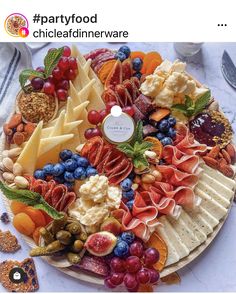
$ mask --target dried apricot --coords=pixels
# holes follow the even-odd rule
[[[36,227],[41,226],[46,226],[46,221],[44,216],[41,211],[30,206],[29,206],[25,208],[23,212],[27,214],[32,220],[35,223]]]
[[[50,223],[52,220],[52,219],[45,211],[41,210],[39,211],[44,215],[46,223],[46,225]]]
[[[154,60],[159,60],[159,64],[163,63],[162,62],[162,58],[161,55],[157,52],[153,52],[155,51],[151,52],[150,52],[146,54],[143,61],[143,65],[142,68],[141,73],[146,73],[146,71],[150,63]]]
[[[153,74],[154,70],[155,72],[156,67],[160,65],[161,63],[160,59],[153,59],[150,63],[146,65],[145,75],[146,74],[148,75]]]
[[[140,51],[132,51],[130,55],[131,59],[138,58],[139,58],[143,60],[146,54],[144,52]]]
[[[160,159],[162,154],[163,148],[163,146],[161,142],[156,138],[149,136],[144,139],[144,140],[149,142],[153,144],[152,148],[150,149],[156,153],[158,159]]]
[[[158,250],[158,251],[160,255],[159,261],[153,266],[156,270],[161,271],[164,267],[167,259],[168,253],[168,249],[166,244],[162,238],[155,232],[156,233],[153,233],[147,243],[148,248],[149,247],[152,247]]]
[[[20,202],[13,200],[10,205],[11,210],[15,215],[21,212],[23,212],[23,211],[27,206],[27,205],[21,202]]]
[[[33,239],[36,245],[40,245],[39,244],[40,233],[39,232],[42,227],[40,227],[42,226],[38,227],[34,230],[33,235]]]
[[[113,67],[116,62],[115,58],[114,60],[110,60],[104,63],[100,69],[98,73],[98,76],[101,82],[104,84],[109,74]]]
[[[149,119],[158,122],[165,117],[170,114],[170,110],[165,108],[160,108],[158,109],[149,116]]]
[[[23,234],[28,236],[32,235],[35,229],[35,225],[31,218],[25,213],[21,212],[21,213],[16,214],[13,219],[13,224],[17,231],[18,231]]]

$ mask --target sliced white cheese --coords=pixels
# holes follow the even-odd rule
[[[211,187],[204,182],[203,182],[200,180],[197,185],[195,189],[196,189],[196,191],[200,190],[206,193],[210,198],[215,200],[216,201],[221,205],[226,208],[228,208],[230,205],[230,201],[223,197],[216,191]]]
[[[42,120],[41,122],[39,122],[36,128],[28,141],[27,141],[25,146],[17,160],[17,164],[18,163],[22,166],[24,173],[26,173],[30,175],[32,175],[35,169],[39,151],[41,134],[43,124]]]
[[[76,121],[72,121],[74,122],[67,123],[63,126],[63,130],[62,134],[65,134],[72,133],[72,131],[82,123],[82,120],[78,120]],[[44,129],[43,128],[41,138],[47,138],[51,135],[50,134],[54,128],[55,127],[49,127]]]
[[[88,59],[85,64],[81,64],[83,65],[83,69],[85,73],[89,76],[89,73],[91,65],[92,60],[90,59]]]
[[[200,189],[196,188],[195,191],[195,192],[202,200],[200,207],[202,207],[205,209],[213,216],[218,220],[220,220],[226,215],[228,210],[220,204],[213,199]]]
[[[71,97],[68,97],[67,100],[66,108],[65,121],[67,123],[71,122],[77,119],[75,117],[74,114],[74,109],[72,99]]]
[[[63,110],[60,114],[49,136],[49,137],[53,137],[62,135],[63,133],[63,128],[65,121],[65,110]]]
[[[230,201],[232,198],[234,194],[234,191],[229,188],[223,184],[224,183],[218,181],[207,174],[203,172],[201,176],[201,181],[205,183],[210,186],[210,187],[216,191],[223,197]]]
[[[208,221],[204,219],[200,210],[198,211],[192,211],[188,212],[189,215],[192,219],[205,234],[208,235],[213,232],[213,227]]]
[[[190,252],[200,245],[200,241],[198,239],[194,234],[189,226],[181,217],[177,220],[172,219],[174,218],[168,217],[168,219],[172,225],[174,229],[178,234],[183,243],[184,243],[189,250]]]
[[[186,211],[182,210],[182,212],[180,218],[181,219],[186,223],[193,233],[193,234],[202,244],[207,238],[207,234],[199,227],[198,223],[193,220],[195,219],[191,219],[191,218]]]
[[[86,101],[82,103],[73,109],[73,111],[75,119],[79,119],[83,120],[84,119],[83,115],[86,114],[86,121],[87,119],[87,112],[86,107],[88,106],[89,102],[90,101]]]
[[[210,212],[205,209],[204,207],[200,206],[199,209],[199,213],[201,216],[212,228],[213,229],[219,224],[219,220],[213,216]]]
[[[181,259],[186,256],[189,255],[190,251],[182,241],[180,237],[176,231],[172,226],[168,220],[167,220],[166,216],[162,216],[159,220],[163,225],[164,226],[163,228],[168,236],[169,239],[173,245],[176,251],[180,258]],[[158,230],[160,226],[158,226],[157,229]]]

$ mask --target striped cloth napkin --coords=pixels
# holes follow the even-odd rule
[[[5,121],[9,118],[9,116],[13,111],[13,104],[14,106],[16,96],[20,89],[19,79],[18,81],[20,71],[25,68],[32,68],[32,56],[31,52],[29,48],[26,44],[22,43],[0,43],[0,129],[2,133],[2,126]]]

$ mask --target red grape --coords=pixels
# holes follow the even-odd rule
[[[131,255],[136,256],[140,258],[142,257],[144,252],[143,247],[143,245],[141,241],[134,241],[130,246],[129,251]]]
[[[71,50],[68,46],[64,46],[63,55],[63,56],[68,57],[71,55]]]
[[[154,269],[149,269],[150,277],[150,283],[153,284],[157,283],[160,277],[160,276],[159,272]]]
[[[117,273],[124,272],[125,270],[124,261],[118,257],[114,257],[114,259],[113,257],[110,263],[110,266],[112,270],[113,271]]]
[[[144,253],[144,262],[146,266],[151,266],[157,262],[158,262],[159,258],[159,256],[160,256],[158,251],[154,248],[148,248]]]
[[[116,285],[115,285],[111,282],[109,277],[105,279],[104,282],[104,283],[107,288],[112,288],[110,289],[115,288],[116,288]]]
[[[58,63],[58,67],[62,70],[64,71],[68,69],[69,67],[69,62],[67,57],[63,56],[62,56],[59,61]]]
[[[101,116],[101,121],[100,121],[101,123],[108,114],[109,114],[105,108],[104,110],[102,110],[99,112]]]
[[[126,259],[125,264],[127,272],[132,273],[138,272],[141,269],[142,265],[140,259],[136,256],[130,256]]]
[[[44,84],[44,80],[41,78],[35,77],[37,78],[34,78],[31,80],[31,84],[34,90],[41,90],[43,88]]]
[[[58,81],[57,88],[57,89],[61,89],[68,90],[69,88],[69,81],[64,79],[62,80],[59,82]]]
[[[122,111],[131,116],[132,117],[133,117],[135,112],[132,106],[127,106],[123,108]]]
[[[86,130],[84,134],[84,135],[87,140],[96,136],[102,136],[101,130],[98,128],[90,128]]]
[[[94,127],[92,133],[93,137],[98,136],[102,137],[102,133],[100,129],[101,128],[96,127],[95,129]]]
[[[55,88],[54,84],[53,84],[50,82],[45,82],[43,88],[44,93],[49,94],[53,94],[55,90]]]
[[[116,103],[118,102],[113,101],[109,101],[111,102],[106,103],[106,109],[109,114],[110,112],[112,107],[118,104]]]
[[[69,69],[64,73],[65,78],[69,80],[74,80],[75,79],[77,74],[75,70]]]
[[[148,269],[142,268],[136,275],[136,277],[139,283],[140,282],[142,284],[148,284],[150,282],[151,276],[150,271]]]
[[[109,278],[110,278],[110,282],[115,285],[119,285],[123,283],[124,275],[124,273],[112,273]]]
[[[100,123],[101,119],[101,116],[99,112],[95,110],[92,110],[88,112],[88,121],[92,124],[96,125]]]
[[[44,73],[45,68],[42,66],[38,67],[36,69],[37,72],[41,72]]]
[[[135,275],[130,273],[126,273],[124,277],[124,285],[125,285],[127,289],[133,289],[137,287],[138,287],[139,284],[137,280],[136,279]]]
[[[72,69],[76,69],[76,71],[78,67],[77,64],[76,58],[72,57],[70,57],[69,60],[69,68]]]
[[[57,80],[61,80],[63,76],[63,71],[62,71],[57,67],[55,67],[52,72],[53,79],[54,78]]]
[[[66,90],[62,89],[58,89],[56,92],[57,97],[59,101],[65,101],[67,99],[68,93]]]

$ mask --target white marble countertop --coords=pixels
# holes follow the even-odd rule
[[[235,235],[236,219],[236,206],[234,203],[230,213],[222,229],[214,241],[204,253],[194,261],[180,271],[181,283],[178,285],[161,285],[156,288],[158,292],[163,291],[163,292],[212,291],[220,292],[229,291],[236,291],[236,248],[236,239]],[[194,76],[202,83],[208,85],[214,95],[220,103],[222,108],[233,125],[236,132],[236,92],[223,78],[220,67],[221,63],[221,59],[224,49],[226,49],[236,64],[236,43],[205,43],[199,53],[195,56],[186,60],[188,64],[187,68],[190,74]],[[40,287],[39,291],[44,292],[99,292],[108,291],[102,286],[85,283],[65,275],[38,258],[34,258],[38,275]],[[172,60],[178,58],[173,47],[173,43],[130,43],[129,46],[134,50],[150,51],[155,50],[159,51],[163,57]],[[0,261],[7,259],[15,259],[20,261],[27,257],[29,248],[11,224],[7,225],[0,223],[0,229],[4,230],[9,229],[16,234],[23,249],[14,254],[0,254]],[[77,44],[82,52],[87,52],[94,48],[106,46],[118,48],[121,44],[93,43],[82,43]],[[62,44],[51,44],[39,50],[33,52],[33,63],[38,66],[42,64],[43,57],[48,47],[56,47]],[[0,213],[6,210],[0,200]],[[0,284],[0,292],[5,291]]]

